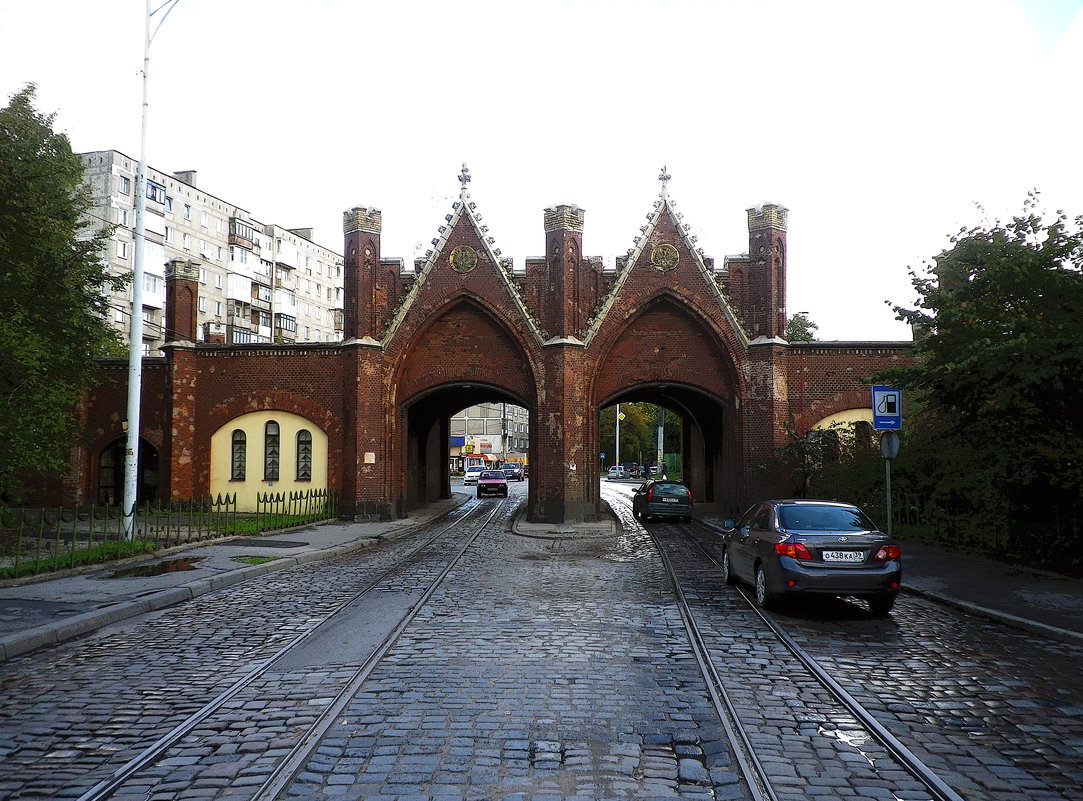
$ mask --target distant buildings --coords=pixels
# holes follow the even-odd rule
[[[288,342],[335,342],[343,339],[343,255],[311,242],[311,229],[288,229],[254,220],[247,211],[198,188],[195,170],[165,174],[148,167],[145,231],[143,310],[143,354],[157,356],[165,339],[165,263],[175,260],[189,261],[199,268],[197,341],[221,344]],[[111,272],[130,275],[133,269],[135,229],[135,189],[138,160],[112,150],[81,153],[94,203],[93,222],[100,227],[116,225],[105,256]],[[112,299],[112,321],[127,343],[131,308],[131,287]]]
[[[527,462],[529,441],[529,411],[524,408],[510,403],[483,403],[466,408],[450,418],[451,447],[450,452],[452,470],[463,470],[466,455],[484,455],[497,462],[508,461]]]

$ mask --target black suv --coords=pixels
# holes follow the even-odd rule
[[[508,462],[501,465],[501,469],[504,473],[506,478],[510,481],[511,480],[521,481],[524,479],[522,464]]]

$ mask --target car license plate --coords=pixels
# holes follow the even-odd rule
[[[680,499],[668,497],[663,497],[661,500],[666,503],[678,503]]]
[[[860,551],[824,551],[821,556],[825,562],[847,562],[860,563],[864,561],[864,554]]]

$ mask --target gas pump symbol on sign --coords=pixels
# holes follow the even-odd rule
[[[902,394],[900,390],[884,386],[873,386],[872,391],[873,428],[877,430],[901,430]]]

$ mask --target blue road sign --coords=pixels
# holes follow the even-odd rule
[[[901,430],[902,400],[901,390],[884,386],[872,386],[872,398],[873,428],[877,430]]]

